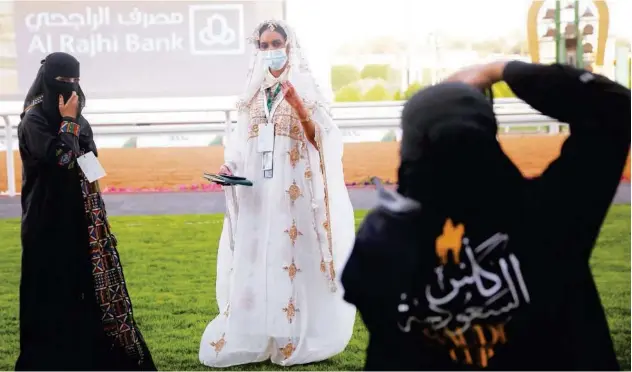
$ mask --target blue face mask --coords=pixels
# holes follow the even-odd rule
[[[279,70],[286,64],[287,60],[287,55],[286,51],[283,47],[282,49],[269,50],[263,51],[263,60],[267,67],[274,71]]]

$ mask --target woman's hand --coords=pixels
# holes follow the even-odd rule
[[[228,166],[228,165],[225,164],[221,166],[218,173],[221,175],[226,175],[231,176],[233,175],[232,172]]]
[[[287,101],[297,114],[301,123],[307,140],[316,148],[318,148],[315,139],[315,126],[310,117],[309,113],[303,104],[301,97],[299,97],[293,85],[288,81],[281,84],[285,100]]]
[[[281,83],[282,90],[284,94],[285,99],[296,112],[301,120],[306,120],[308,115],[307,111],[304,106],[301,98],[297,93],[295,89],[292,84],[288,81]]]
[[[507,62],[503,61],[498,62],[494,62],[486,64],[470,66],[454,73],[445,80],[447,82],[461,82],[483,90],[490,88],[493,84],[502,80],[503,72]]]
[[[76,120],[78,113],[78,97],[77,92],[73,91],[71,96],[66,102],[61,94],[59,98],[58,106],[61,117],[68,117]]]

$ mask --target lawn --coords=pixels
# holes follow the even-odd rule
[[[159,368],[163,370],[207,370],[198,361],[199,340],[205,327],[217,312],[214,297],[215,256],[222,220],[220,215],[190,215],[182,216],[112,217],[112,223],[121,244],[120,249],[135,309],[135,314]],[[615,206],[611,210],[593,255],[594,272],[607,313],[618,355],[624,370],[630,370],[630,206]],[[20,257],[19,234],[19,219],[0,220],[0,319],[0,370],[12,370],[18,349],[18,292]],[[358,370],[362,368],[367,337],[366,330],[358,318],[353,339],[344,353],[326,362],[298,367],[302,370]],[[238,367],[238,369],[257,370],[280,369],[269,364]],[[359,211],[356,215],[359,222],[365,213]]]

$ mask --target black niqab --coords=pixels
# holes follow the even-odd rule
[[[57,52],[49,55],[42,61],[39,70],[33,83],[27,94],[24,104],[24,110],[30,108],[37,99],[41,96],[41,105],[44,113],[49,122],[57,124],[61,121],[61,116],[59,112],[59,95],[63,97],[65,103],[71,96],[74,90],[79,97],[79,108],[78,117],[85,104],[85,96],[78,82],[66,82],[58,80],[57,78],[80,78],[80,63],[76,58],[66,53]]]
[[[422,203],[425,209],[439,209],[456,217],[468,218],[471,213],[479,214],[484,204],[486,209],[503,206],[497,201],[507,188],[523,180],[519,171],[502,150],[496,136],[498,127],[492,105],[487,97],[481,92],[467,85],[459,83],[445,83],[425,89],[411,98],[406,104],[402,114],[401,164],[398,173],[400,194]]]

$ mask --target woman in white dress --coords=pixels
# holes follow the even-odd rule
[[[280,21],[266,21],[256,28],[254,35],[256,50],[248,77],[246,91],[238,104],[239,116],[236,128],[229,134],[225,149],[225,164],[219,172],[245,177],[253,181],[254,187],[226,187],[227,210],[218,253],[216,293],[220,313],[207,327],[202,337],[199,356],[201,363],[211,367],[224,367],[268,360],[283,366],[302,364],[325,360],[343,351],[351,338],[355,317],[355,308],[344,302],[337,274],[342,270],[352,247],[355,233],[353,212],[342,170],[342,138],[330,115],[328,102],[315,82],[295,35],[287,25]]]

